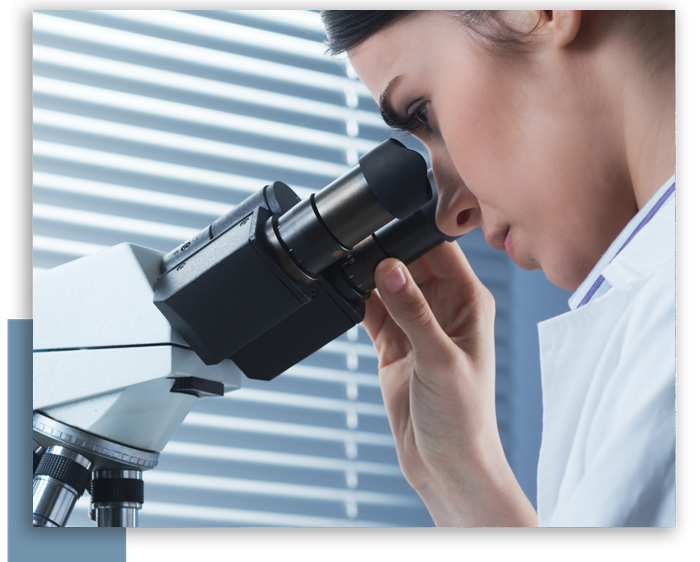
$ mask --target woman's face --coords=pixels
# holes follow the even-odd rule
[[[568,290],[574,291],[637,210],[632,190],[624,188],[624,151],[614,133],[619,122],[617,108],[605,101],[605,84],[595,81],[598,74],[589,70],[587,49],[563,45],[561,27],[547,22],[538,30],[539,40],[529,55],[491,53],[484,42],[449,13],[420,12],[397,22],[350,51],[351,63],[378,103],[394,122],[410,120],[421,127],[412,131],[428,148],[439,191],[438,224],[446,234],[459,235],[480,226],[490,246],[507,252],[522,269],[542,269],[553,283]],[[529,30],[538,22],[536,13],[519,12],[516,23]]]

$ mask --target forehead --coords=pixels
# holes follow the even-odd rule
[[[451,45],[455,48],[453,33],[462,31],[455,19],[441,11],[428,11],[411,14],[388,27],[376,33],[348,52],[350,62],[360,78],[377,100],[391,80],[410,71],[414,73],[428,70],[430,61],[436,62],[436,56],[442,59],[448,55],[447,47]]]

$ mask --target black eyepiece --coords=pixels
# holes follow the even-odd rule
[[[277,241],[284,247],[286,253],[301,271],[313,278],[371,234],[395,218],[403,218],[424,205],[430,200],[432,194],[427,175],[427,166],[422,156],[394,139],[388,139],[360,158],[360,164],[306,201],[298,204],[279,218],[275,228]]]
[[[395,139],[388,139],[370,152],[359,158],[359,165],[370,189],[379,202],[394,218],[403,219],[426,203],[431,199],[431,187],[427,179],[427,164],[420,154],[405,147],[402,143]]]

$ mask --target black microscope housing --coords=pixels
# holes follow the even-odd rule
[[[395,257],[408,264],[445,240],[454,240],[439,231],[435,223],[437,196],[423,157],[391,138],[361,158],[358,166],[304,202],[285,184],[277,181],[261,189],[189,240],[165,256],[155,290],[154,303],[205,364],[216,364],[230,357],[247,377],[269,381],[364,320],[364,303],[374,288],[374,269],[384,258]]]

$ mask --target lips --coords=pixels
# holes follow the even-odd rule
[[[495,249],[501,251],[506,251],[506,247],[505,242],[510,232],[510,226],[505,226],[500,229],[492,233],[486,235],[485,237],[488,244]]]
[[[512,237],[512,231],[509,229],[505,238],[504,243],[505,249],[511,259],[518,265],[522,267],[515,257],[515,252]]]
[[[499,251],[506,251],[511,260],[517,265],[523,269],[523,266],[518,260],[516,256],[511,229],[508,225],[499,230],[486,236],[486,239],[490,246]]]

